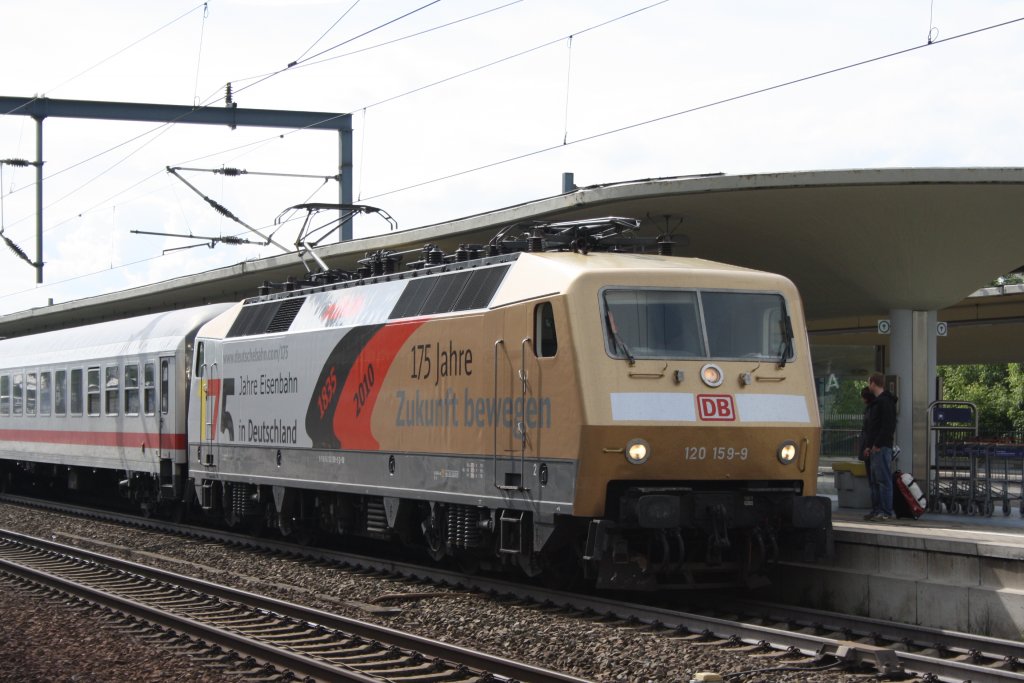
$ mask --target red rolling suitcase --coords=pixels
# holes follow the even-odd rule
[[[927,499],[911,474],[896,470],[893,475],[893,509],[897,517],[909,517],[915,519],[919,518],[925,511]]]

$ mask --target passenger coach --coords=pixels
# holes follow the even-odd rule
[[[90,325],[0,341],[0,456],[9,463],[3,478],[32,477],[35,482],[75,490],[101,489],[107,479],[115,478],[123,491],[150,511],[162,501],[170,505],[181,499],[187,478],[186,437],[186,401],[192,342],[197,328],[229,306],[221,304]]]

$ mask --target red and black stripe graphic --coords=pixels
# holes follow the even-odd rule
[[[306,428],[315,448],[378,450],[380,445],[372,433],[373,409],[390,368],[409,336],[421,325],[422,321],[404,323],[356,327],[345,335],[330,354],[318,378],[306,414]]]

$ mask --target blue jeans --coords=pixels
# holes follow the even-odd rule
[[[871,453],[869,462],[870,474],[869,480],[871,489],[873,511],[878,511],[890,517],[894,516],[893,503],[893,481],[891,468],[892,452],[892,447],[882,447],[877,451]]]

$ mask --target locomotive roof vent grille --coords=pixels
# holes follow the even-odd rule
[[[295,297],[287,299],[271,301],[270,302],[244,306],[228,332],[227,337],[249,336],[269,333],[282,332],[288,330],[306,297]]]
[[[298,313],[303,304],[305,297],[295,297],[281,301],[278,309],[270,323],[267,327],[266,333],[275,333],[287,331]]]
[[[420,279],[409,282],[388,318],[394,319],[478,309],[486,307],[504,278],[510,266],[504,265],[498,267],[473,270],[465,270],[439,276]]]

